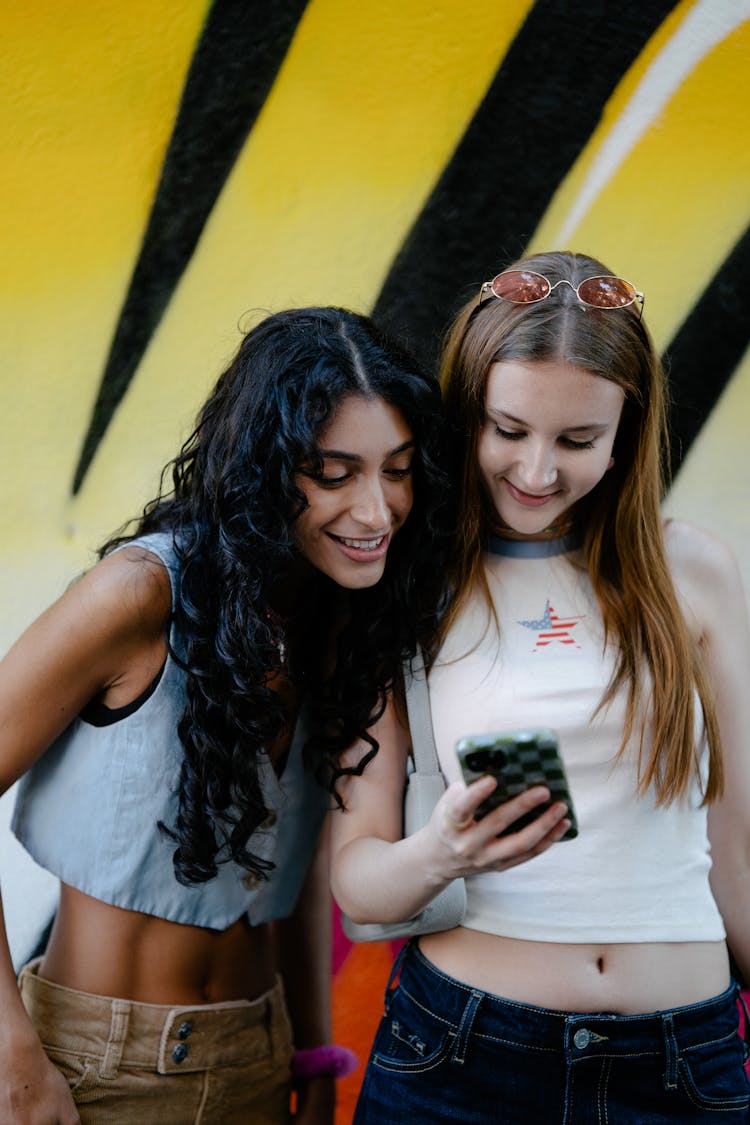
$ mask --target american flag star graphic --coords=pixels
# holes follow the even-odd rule
[[[571,631],[584,615],[562,618],[556,613],[549,599],[545,603],[544,614],[540,619],[520,620],[517,623],[538,634],[533,652],[546,647],[555,642],[581,649],[581,645],[571,636]]]

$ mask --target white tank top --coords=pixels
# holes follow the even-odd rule
[[[725,938],[724,926],[709,887],[710,849],[707,834],[707,814],[696,779],[688,799],[658,808],[651,793],[639,799],[636,794],[635,745],[615,764],[622,733],[625,705],[624,692],[592,720],[613,668],[613,651],[604,652],[602,619],[586,573],[571,564],[571,540],[536,542],[492,539],[486,561],[486,575],[500,626],[500,637],[480,593],[469,599],[446,639],[429,677],[432,716],[440,765],[449,782],[461,777],[454,746],[460,737],[537,726],[556,730],[579,825],[578,838],[553,845],[547,852],[509,870],[468,878],[465,926],[497,935],[529,940],[580,943],[711,941]],[[701,746],[701,764],[705,769],[706,749]],[[650,753],[647,727],[644,754]]]

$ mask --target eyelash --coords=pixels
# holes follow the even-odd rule
[[[595,439],[591,439],[587,441],[579,442],[562,436],[559,440],[563,445],[572,450],[582,450],[594,448]],[[522,439],[526,436],[523,432],[511,431],[506,431],[496,425],[495,430],[497,435],[505,440],[512,441],[517,441]]]
[[[321,476],[312,478],[323,488],[334,488],[344,483],[350,478],[351,474],[346,474],[340,477],[327,477]]]
[[[339,477],[329,477],[321,476],[313,479],[324,488],[333,489],[347,482],[351,478],[353,474],[345,474]],[[383,472],[396,482],[404,480],[413,474],[411,464],[409,467],[400,469],[387,469]]]

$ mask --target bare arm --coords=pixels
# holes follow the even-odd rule
[[[328,828],[323,833],[292,916],[275,924],[275,940],[279,968],[284,979],[287,1002],[293,1029],[295,1048],[300,1049],[331,1043],[331,977],[332,955],[331,899],[328,887]],[[307,1080],[298,1088],[298,1107],[295,1119],[308,1125],[329,1125],[333,1120],[335,1105],[335,1079],[328,1077]]]
[[[409,733],[391,702],[372,731],[381,748],[361,776],[347,777],[339,786],[347,810],[332,812],[332,890],[340,906],[356,922],[395,922],[413,917],[453,879],[491,870],[501,870],[527,860],[545,850],[567,830],[566,807],[559,802],[522,830],[500,840],[497,835],[523,814],[549,798],[548,790],[539,786],[500,806],[477,823],[470,820],[475,810],[496,785],[494,779],[483,778],[468,787],[459,782],[452,784],[440,799],[427,826],[403,840],[402,804],[410,744]],[[349,751],[343,764],[355,764],[367,748],[360,744]]]
[[[707,535],[684,525],[670,526],[668,542],[679,589],[686,605],[689,619],[697,629],[714,696],[722,742],[725,777],[724,797],[710,807],[708,824],[712,853],[711,886],[727,931],[728,944],[746,981],[750,979],[750,748],[747,741],[750,730],[750,632],[744,590],[737,566],[728,549]]]
[[[0,793],[22,775],[91,698],[100,695],[113,706],[136,696],[159,667],[164,653],[163,626],[169,611],[169,578],[157,560],[144,562],[143,553],[134,547],[104,561],[73,586],[22,635],[0,664]],[[0,911],[0,1062],[0,1125],[66,1125],[80,1120],[66,1082],[48,1060],[21,1002]]]

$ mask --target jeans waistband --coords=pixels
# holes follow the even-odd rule
[[[192,1006],[175,1006],[150,1004],[86,993],[44,980],[38,974],[41,957],[22,968],[18,984],[25,1005],[36,1026],[54,1028],[54,1044],[57,1049],[86,1054],[101,1061],[100,1076],[114,1075],[119,1065],[154,1068],[161,1074],[192,1072],[220,1066],[251,1062],[255,1056],[268,1053],[268,1040],[273,1044],[286,1019],[286,1010],[280,978],[270,991],[251,1001],[243,1000]]]
[[[661,1054],[671,1043],[684,1052],[704,1045],[707,1041],[706,1028],[711,1024],[710,1042],[738,1034],[737,987],[733,982],[724,993],[696,1004],[634,1015],[622,1015],[604,1012],[566,1012],[511,1001],[471,987],[445,974],[425,958],[413,941],[402,953],[399,985],[414,1001],[451,1026],[460,1043],[469,1033],[535,1051],[563,1051],[572,1059],[594,1055]]]

